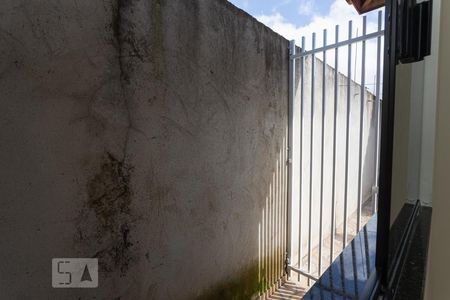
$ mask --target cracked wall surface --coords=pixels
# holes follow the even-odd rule
[[[287,121],[287,90],[288,42],[224,0],[101,0],[41,1],[5,0],[0,3],[0,109],[2,113],[0,135],[0,236],[0,288],[3,299],[183,299],[231,297],[249,299],[260,288],[256,273],[260,248],[258,228],[274,172],[285,142]],[[100,265],[99,289],[52,289],[51,284],[51,259],[55,257],[97,257]]]

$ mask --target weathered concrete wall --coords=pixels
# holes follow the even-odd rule
[[[283,242],[275,227],[283,223],[285,175],[285,141],[287,121],[287,41],[223,0],[207,0],[27,1],[5,0],[0,3],[0,78],[2,125],[0,131],[1,191],[0,220],[0,288],[3,299],[148,299],[237,298],[248,299],[264,286],[269,278],[276,279],[281,272]],[[96,289],[51,289],[51,259],[55,257],[98,257],[100,262],[100,286]]]

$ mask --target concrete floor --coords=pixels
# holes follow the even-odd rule
[[[271,295],[266,299],[283,300],[293,300],[302,299],[302,298],[314,283],[315,282],[311,281],[311,286],[309,286],[304,276],[298,280],[298,276],[294,275]],[[361,227],[365,225],[373,215],[372,200],[366,201],[362,209],[361,223]],[[330,235],[323,240],[323,246],[324,244],[322,261],[323,267],[322,273],[329,267]],[[350,216],[348,222],[348,244],[356,236],[357,230],[356,224],[357,218],[356,212]],[[342,252],[343,226],[341,225],[337,230],[334,243],[335,243],[334,259]],[[312,250],[311,265],[311,273],[317,276],[318,275],[317,268],[318,256],[319,250],[317,246]],[[303,264],[302,269],[306,269],[308,258],[306,254],[303,258]]]
[[[286,282],[270,296],[266,299],[275,300],[289,300],[300,299],[303,297],[307,290],[306,288],[297,282],[289,281]]]

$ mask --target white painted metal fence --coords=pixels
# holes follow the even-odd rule
[[[323,30],[323,45],[316,48],[316,34],[312,33],[311,50],[306,50],[305,38],[301,38],[301,47],[299,53],[293,40],[290,45],[290,70],[289,87],[290,97],[288,162],[289,166],[288,187],[287,269],[308,278],[308,282],[317,279],[338,254],[337,248],[342,249],[348,244],[350,238],[359,231],[363,222],[362,213],[368,184],[371,192],[369,196],[371,215],[376,211],[378,176],[380,118],[381,110],[380,101],[382,62],[382,46],[384,31],[382,27],[382,12],[379,11],[376,31],[367,34],[367,18],[363,16],[362,35],[353,37],[352,20],[348,24],[348,39],[339,42],[339,26],[335,26],[335,42],[327,45],[327,31]],[[352,78],[352,59],[357,60],[352,51],[361,45],[361,57],[358,63],[354,62],[355,67],[360,64],[361,69],[359,78]],[[366,66],[376,64],[376,76],[370,90],[366,81]],[[339,73],[339,53],[346,47],[348,59],[345,74]],[[370,41],[376,41],[376,57],[366,57],[366,45]],[[328,65],[327,56],[330,51],[334,59],[333,65]],[[368,168],[367,157],[371,158]],[[353,202],[356,209],[353,216]],[[326,237],[324,232],[330,232]],[[341,237],[336,236],[341,231]],[[349,223],[351,219],[353,227]]]

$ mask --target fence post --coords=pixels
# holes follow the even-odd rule
[[[293,127],[294,109],[295,87],[295,60],[292,56],[296,54],[295,40],[291,40],[289,48],[289,99],[288,110],[289,111],[288,118],[288,146],[287,153],[288,157],[287,162],[288,167],[287,198],[288,206],[286,219],[287,221],[287,227],[286,260],[286,265],[285,267],[288,278],[290,277],[290,270],[289,268],[291,256],[291,246],[292,226],[291,222],[292,202],[292,187],[293,167],[292,163],[293,155]]]

